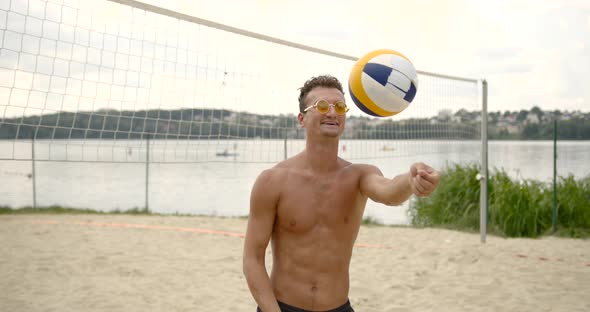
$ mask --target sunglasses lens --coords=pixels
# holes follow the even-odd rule
[[[347,107],[345,103],[342,102],[338,102],[334,104],[335,111],[337,114],[341,114],[341,115],[346,113],[347,111]]]
[[[316,110],[320,113],[324,114],[328,112],[330,107],[329,103],[327,101],[321,100],[316,103]]]

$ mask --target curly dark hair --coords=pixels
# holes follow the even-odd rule
[[[299,99],[298,97],[299,103],[299,108],[300,112],[304,112],[305,108],[306,108],[305,99],[308,93],[313,89],[317,87],[333,88],[337,89],[344,94],[342,86],[338,79],[330,75],[320,75],[322,76],[313,77],[304,83],[303,87],[299,88],[300,92]]]

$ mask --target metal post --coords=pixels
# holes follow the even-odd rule
[[[553,198],[552,221],[552,227],[554,233],[556,231],[557,207],[557,200],[556,196],[557,190],[556,186],[557,168],[557,144],[556,146],[557,138],[557,119],[555,119],[554,122],[554,131],[553,135],[554,139],[553,146],[554,153],[553,158]]]
[[[487,95],[488,89],[487,82],[484,78],[482,81],[482,106],[481,129],[481,138],[482,142],[481,161],[480,186],[480,238],[482,243],[486,242],[488,207],[488,148],[487,125]]]
[[[36,172],[35,151],[35,146],[36,130],[33,136],[32,135],[31,148],[32,172],[31,176],[32,182],[33,202],[33,208],[35,209],[37,208],[37,204],[36,183]]]
[[[285,134],[284,143],[284,159],[287,159],[287,138]]]
[[[149,211],[149,172],[150,152],[150,138],[148,134],[146,137],[146,152],[145,173],[145,212]]]

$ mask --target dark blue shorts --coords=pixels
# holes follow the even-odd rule
[[[278,304],[280,308],[281,312],[313,312],[311,311],[302,309],[286,304],[282,302],[278,301]],[[346,303],[339,307],[324,312],[354,312],[354,310],[351,305],[349,301],[346,302]],[[257,308],[257,312],[262,312],[261,308]]]

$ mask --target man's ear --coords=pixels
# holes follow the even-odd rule
[[[304,126],[304,116],[306,115],[300,112],[298,115],[298,119],[299,123],[303,129]]]

